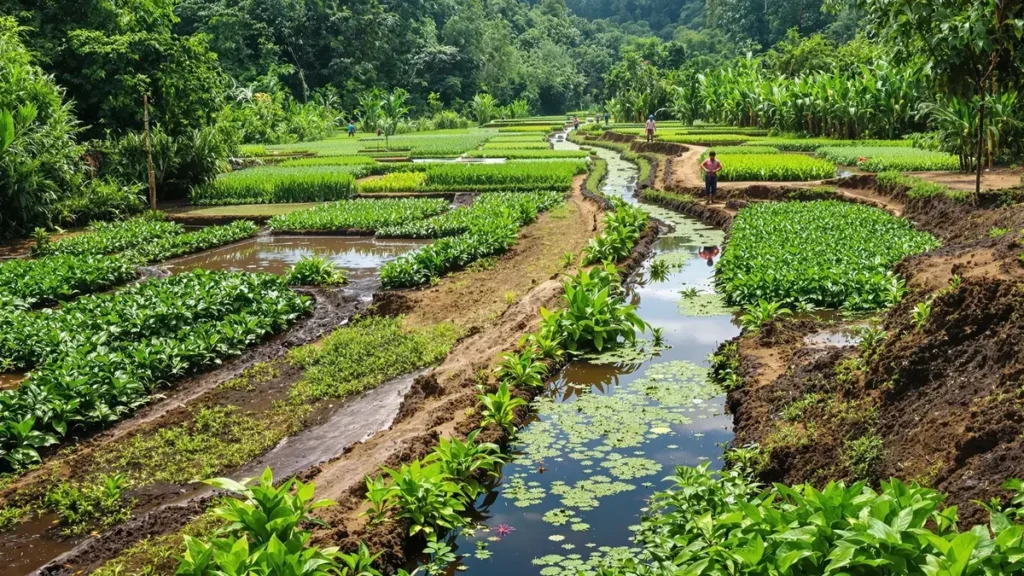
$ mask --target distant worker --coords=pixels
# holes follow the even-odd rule
[[[609,124],[610,120],[610,115],[607,111],[604,115],[604,120],[606,128]]]
[[[578,131],[580,126],[580,122],[578,116],[573,116],[573,127],[575,131]]]
[[[649,117],[646,123],[646,142],[654,142],[655,138],[656,128],[656,124],[654,115],[652,113]]]
[[[348,129],[348,135],[350,138],[355,136],[356,131],[356,127],[354,123],[355,122],[351,120],[349,121],[347,131]]]
[[[701,168],[704,173],[705,187],[705,192],[707,196],[709,205],[713,201],[717,192],[718,173],[722,170],[723,166],[721,162],[717,160],[715,151],[710,151],[708,158],[701,164]]]

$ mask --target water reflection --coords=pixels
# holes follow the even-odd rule
[[[349,270],[351,279],[357,281],[376,278],[380,268],[386,263],[411,250],[417,249],[430,241],[423,240],[395,240],[364,237],[311,236],[264,236],[247,241],[181,258],[168,263],[167,268],[174,273],[200,268],[211,270],[262,272],[277,274],[285,274],[291,266],[306,256],[315,255],[325,258],[338,266]]]

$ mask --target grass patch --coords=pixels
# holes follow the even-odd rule
[[[311,405],[282,404],[262,413],[246,413],[236,406],[205,407],[192,411],[187,422],[135,436],[118,445],[116,449],[97,458],[97,467],[124,471],[131,479],[131,486],[139,486],[156,482],[179,484],[198,482],[229,469],[243,465],[271,448],[284,438],[300,430],[302,420],[312,409]]]
[[[449,203],[443,199],[429,198],[399,198],[397,199],[365,199],[349,200],[320,205],[313,208],[275,217],[269,223],[269,227],[276,232],[360,230],[368,232],[391,226],[396,226],[411,223],[442,214],[447,210]]]
[[[439,362],[445,357],[460,335],[454,325],[444,324],[431,328],[408,331],[403,328],[401,318],[386,318],[374,317],[360,320],[331,334],[317,346],[306,346],[290,351],[288,360],[306,370],[304,376],[293,388],[290,394],[292,401],[299,403],[328,398],[340,398],[374,388],[392,379]]]

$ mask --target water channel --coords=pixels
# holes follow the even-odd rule
[[[724,396],[707,381],[707,357],[723,342],[740,333],[732,312],[723,306],[713,289],[714,259],[706,256],[721,252],[724,234],[691,218],[646,204],[652,215],[675,226],[674,231],[659,237],[652,260],[663,260],[671,265],[671,275],[659,281],[649,280],[649,261],[644,271],[644,281],[629,292],[642,319],[663,330],[667,348],[653,355],[632,352],[599,361],[574,361],[551,380],[545,394],[535,401],[535,420],[523,429],[512,447],[514,460],[504,468],[500,485],[475,503],[480,520],[453,540],[459,560],[448,568],[450,574],[466,571],[470,574],[568,576],[591,573],[604,558],[630,553],[631,536],[651,495],[664,487],[662,480],[678,466],[696,466],[706,462],[716,469],[721,467],[722,444],[732,440],[732,421],[724,409]],[[602,191],[632,203],[638,169],[615,152],[598,147],[595,152],[609,163],[609,175]],[[577,149],[576,145],[556,136],[555,149]],[[679,292],[693,288],[701,295],[684,299]]]

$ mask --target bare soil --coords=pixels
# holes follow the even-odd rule
[[[1020,187],[1023,183],[1024,169],[1018,168],[1014,169],[1008,168],[996,168],[985,170],[982,177],[982,190],[1000,190],[1009,188]],[[917,172],[908,174],[944,185],[955,190],[974,191],[976,186],[976,175],[972,173],[937,171],[933,172]]]

